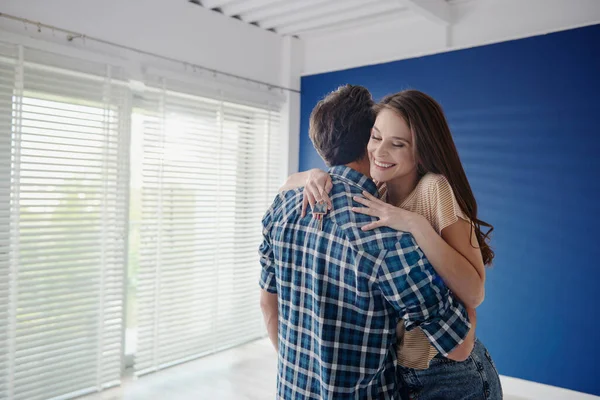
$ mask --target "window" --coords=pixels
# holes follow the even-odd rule
[[[121,68],[0,43],[0,273],[7,278],[0,283],[0,398],[23,399],[71,398],[120,384],[125,353],[135,355],[135,373],[143,374],[265,335],[258,303],[258,248],[261,238],[261,217],[271,201],[280,181],[279,113],[274,107],[244,105],[171,88],[165,79],[155,80],[142,91],[133,91]]]
[[[139,249],[139,253],[129,259],[135,259],[136,307],[137,321],[130,321],[130,328],[137,330],[136,354],[136,373],[142,374],[263,336],[264,330],[259,308],[258,265],[257,247],[261,237],[261,217],[271,201],[280,178],[270,146],[278,146],[278,113],[268,109],[252,107],[152,87],[148,87],[142,96],[135,101],[133,143],[140,143],[142,150],[135,179],[139,184],[139,190],[132,192],[140,201],[140,213],[133,210],[138,206],[132,198],[132,221],[139,229],[139,233],[132,231],[138,241],[130,243],[132,249]]]
[[[2,84],[1,135],[3,205],[3,228],[8,228],[0,238],[4,256],[0,262],[9,279],[0,298],[2,311],[7,310],[5,340],[0,344],[5,366],[2,377],[5,398],[38,399],[66,395],[72,396],[119,384],[121,375],[122,309],[126,220],[126,190],[127,160],[122,157],[127,139],[126,123],[128,116],[123,86],[113,81],[110,67],[79,64],[80,68],[90,72],[70,71],[54,66],[69,60],[55,58],[45,53],[6,47],[1,49],[0,74]]]

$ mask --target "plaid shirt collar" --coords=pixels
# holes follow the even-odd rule
[[[342,165],[340,166],[335,166],[329,169],[329,174],[337,177],[337,178],[368,192],[374,196],[378,196],[378,190],[376,185],[373,180],[359,172],[347,166]]]

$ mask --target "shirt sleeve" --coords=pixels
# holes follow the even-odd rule
[[[439,174],[434,181],[429,191],[429,205],[432,215],[432,225],[437,232],[437,233],[441,235],[442,230],[458,221],[458,217],[467,221],[469,220],[462,211],[456,199],[455,195],[451,186],[447,179],[443,176]]]
[[[442,355],[446,356],[455,348],[464,341],[471,327],[465,308],[462,304],[452,297],[449,290],[440,279],[434,279],[436,275],[433,268],[410,234],[405,234],[397,243],[395,249],[387,251],[385,256],[380,264],[377,275],[380,289],[384,297],[402,316],[406,329],[411,330],[417,327],[421,328],[431,343]]]
[[[281,196],[279,194],[265,214],[262,220],[262,226],[263,240],[259,248],[259,255],[262,268],[259,283],[262,289],[263,289],[270,293],[277,293],[275,264],[271,234],[272,228],[274,224],[274,217],[275,209],[282,204]]]

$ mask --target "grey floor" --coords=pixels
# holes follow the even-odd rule
[[[105,392],[84,397],[80,400],[152,400],[156,399],[175,400],[201,400],[205,399],[216,400],[256,400],[275,399],[276,375],[276,354],[268,339],[262,339],[242,346],[180,365],[135,379],[126,379],[120,388],[111,389]]]
[[[126,379],[121,387],[109,390],[101,393],[83,397],[82,400],[193,400],[214,399],[225,400],[275,400],[276,372],[276,355],[268,339],[263,339],[242,346],[168,369],[136,379]],[[520,398],[505,396],[505,400],[525,400]]]

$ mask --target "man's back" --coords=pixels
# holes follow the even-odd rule
[[[387,228],[364,232],[359,227],[372,221],[371,217],[351,212],[352,198],[366,190],[376,195],[375,184],[363,175],[347,167],[334,167],[331,171],[334,186],[330,195],[334,206],[321,223],[309,217],[300,218],[302,190],[288,191],[277,198],[263,221],[265,238],[261,250],[262,273],[261,286],[272,293],[276,292],[279,304],[279,360],[278,393],[282,399],[338,399],[342,398],[375,399],[398,399],[395,370],[395,329],[400,319],[404,317],[408,329],[420,325],[443,355],[453,349],[467,333],[469,327],[464,309],[449,298],[447,289],[439,279],[434,280],[433,270],[409,234],[397,232]]]

